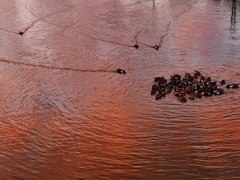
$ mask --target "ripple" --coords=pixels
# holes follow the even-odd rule
[[[205,97],[184,103],[178,101],[174,95],[170,94],[157,102],[150,92],[154,77],[161,76],[168,78],[174,73],[182,74],[196,70],[216,81],[226,80],[228,84],[240,82],[239,69],[238,41],[239,32],[238,23],[233,24],[233,18],[239,19],[239,13],[233,14],[232,8],[233,2],[204,2],[195,0],[175,1],[102,1],[97,2],[81,1],[32,1],[12,2],[5,0],[1,3],[0,27],[1,38],[0,51],[0,128],[1,132],[0,157],[0,178],[5,179],[59,179],[61,174],[61,179],[230,179],[239,179],[239,118],[239,89],[226,89],[226,93],[221,96]],[[125,75],[114,73],[118,67],[127,71]],[[158,52],[153,46],[159,44]],[[133,46],[139,44],[138,50]],[[22,36],[17,33],[24,32]]]

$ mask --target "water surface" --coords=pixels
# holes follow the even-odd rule
[[[0,138],[0,179],[32,180],[45,179],[180,179],[240,179],[240,147],[240,89],[225,89],[226,93],[220,96],[206,97],[185,103],[180,102],[172,93],[157,102],[150,94],[154,76],[163,76],[168,79],[172,74],[177,73],[182,75],[186,72],[192,73],[197,70],[217,81],[225,79],[227,83],[240,83],[240,32],[239,28],[240,10],[239,1],[217,0],[160,0],[104,0],[100,1],[54,0],[39,1],[35,0],[2,0],[0,10]],[[125,69],[127,73],[123,76],[114,72],[118,68]],[[154,50],[154,45],[160,45],[159,51]],[[134,48],[136,44],[140,45],[138,49]],[[20,32],[24,33],[21,37]]]

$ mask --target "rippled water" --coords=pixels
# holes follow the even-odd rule
[[[226,93],[220,96],[206,97],[182,103],[172,94],[158,101],[150,93],[154,77],[161,76],[168,78],[174,73],[183,74],[187,72],[192,73],[197,70],[217,81],[225,79],[227,83],[240,83],[240,9],[240,4],[238,0],[114,0],[89,1],[65,0],[2,0],[0,10],[0,135],[0,179],[32,180],[37,179],[175,179],[240,179],[240,89],[225,89]],[[127,73],[123,75],[115,73],[116,68],[125,69]],[[159,52],[152,48],[155,44],[160,46]],[[137,42],[139,49],[133,47]],[[24,33],[21,37],[20,32]]]

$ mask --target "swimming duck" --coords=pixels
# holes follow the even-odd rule
[[[126,71],[122,69],[117,69],[116,72],[120,74],[126,74]]]
[[[20,31],[18,34],[20,34],[21,36],[25,33]]]
[[[156,84],[152,85],[151,95],[155,94],[158,90],[159,90],[160,86]]]
[[[210,84],[212,87],[217,85],[217,82],[215,80],[214,82],[210,82]]]
[[[195,99],[193,94],[188,94],[188,98],[194,100]]]
[[[165,87],[167,82],[167,80],[163,78],[162,80],[158,82],[158,84]]]
[[[152,47],[158,51],[159,47],[160,46],[156,45]]]
[[[212,93],[208,91],[204,91],[203,93],[202,91],[202,95],[207,96],[211,96],[212,94]]]
[[[160,93],[158,94],[157,94],[155,99],[157,100],[161,98],[162,98],[162,94]]]
[[[187,94],[191,94],[192,92],[192,86],[187,86],[185,89],[185,90]]]
[[[229,84],[225,87],[228,88],[239,88],[239,84]]]
[[[165,78],[163,77],[155,77],[154,80],[154,82],[158,82],[163,80]]]
[[[224,93],[224,90],[220,88],[218,88],[212,92],[214,93],[212,94],[216,95],[220,95]]]
[[[179,92],[181,93],[179,94],[186,95],[186,93],[185,89],[181,89]]]
[[[171,76],[171,80],[174,80],[172,81],[176,80],[180,80],[181,78],[182,77],[178,74],[175,74]]]
[[[224,85],[226,83],[224,79],[219,83],[222,85]]]
[[[211,77],[210,77],[206,78],[206,79],[204,83],[205,86],[210,84],[211,82]]]
[[[202,98],[202,94],[198,92],[194,92],[194,96],[198,98]]]
[[[161,91],[162,96],[166,97],[164,96],[166,96],[166,91],[164,90]]]
[[[170,86],[168,86],[166,92],[167,94],[171,92],[172,91],[172,87]]]
[[[193,80],[192,76],[188,73],[185,73],[185,77],[186,81],[192,81]]]
[[[175,91],[174,94],[176,96],[181,96],[181,95],[179,91]]]
[[[138,46],[140,45],[136,44],[132,47],[135,47],[137,49],[140,47]]]
[[[203,84],[204,80],[205,82],[205,77],[201,75],[200,80],[200,84]]]
[[[186,97],[181,95],[177,97],[179,98],[178,99],[183,102],[187,102]]]
[[[201,76],[201,73],[199,71],[195,70],[194,71],[194,76],[198,76],[196,77]]]

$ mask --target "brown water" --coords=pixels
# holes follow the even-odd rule
[[[154,77],[161,76],[168,78],[174,73],[182,74],[196,70],[218,81],[225,79],[227,83],[240,83],[240,1],[216,0],[105,0],[98,1],[79,0],[1,0],[0,17],[0,179],[27,180],[44,179],[53,180],[102,179],[240,179],[240,89],[230,89],[223,95],[203,98],[182,103],[171,94],[157,102],[150,92]],[[121,75],[113,72],[118,68],[126,69],[127,74]],[[155,45],[161,45],[159,52],[150,47]],[[137,41],[139,49],[132,47]],[[18,35],[21,30],[23,36]]]

